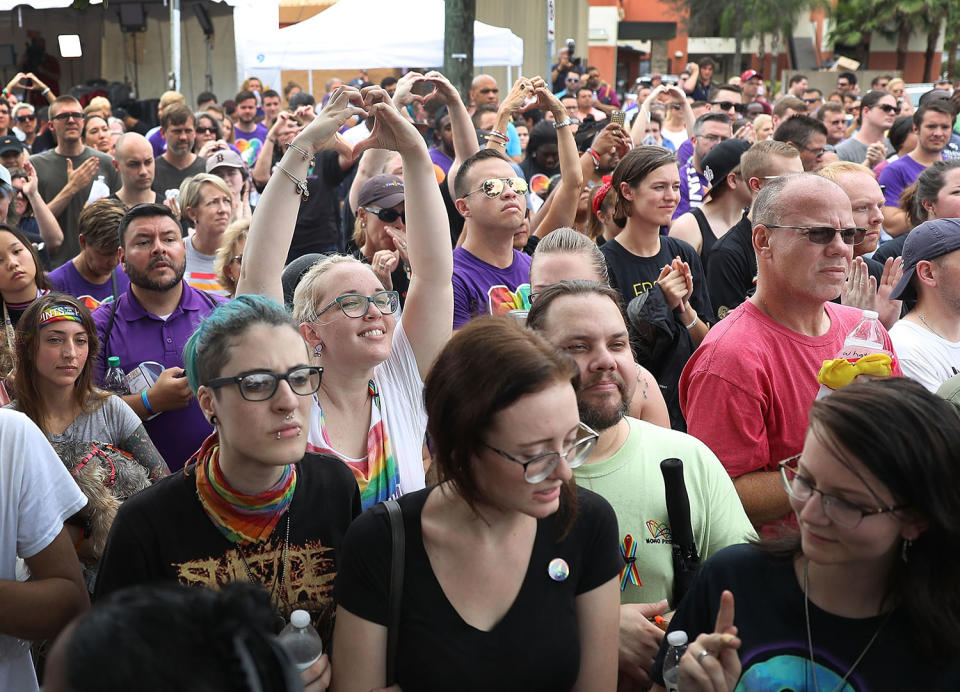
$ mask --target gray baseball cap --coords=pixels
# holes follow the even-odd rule
[[[362,187],[359,193],[358,200],[359,206],[363,207],[374,204],[381,208],[389,208],[394,207],[404,201],[404,185],[402,179],[396,176],[387,174],[372,176]]]
[[[918,261],[928,261],[960,249],[960,219],[945,218],[923,222],[910,231],[905,241],[902,254],[903,260],[903,276],[890,295],[890,299],[915,298],[915,291],[909,283],[916,271]]]
[[[217,168],[222,167],[231,167],[241,169],[245,169],[245,165],[239,154],[228,148],[215,150],[206,160],[205,169],[208,174]]]

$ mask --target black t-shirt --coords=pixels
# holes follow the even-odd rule
[[[324,151],[316,154],[306,176],[307,188],[309,195],[307,201],[301,200],[293,237],[286,260],[287,264],[300,256],[310,253],[325,253],[342,251],[344,245],[340,225],[340,201],[338,195],[338,187],[341,182],[353,169],[344,170],[340,167],[339,154],[335,151]],[[275,149],[274,166],[282,155]],[[286,176],[281,172],[274,170],[273,175]],[[295,184],[288,180],[290,186]]]
[[[626,305],[635,297],[644,293],[653,286],[664,266],[669,264],[678,256],[690,266],[693,283],[693,294],[690,303],[702,321],[713,324],[716,319],[699,255],[691,245],[676,238],[660,235],[660,251],[652,257],[642,257],[634,254],[626,249],[615,239],[608,240],[601,248],[609,270],[611,285],[620,291]]]
[[[873,254],[872,258],[881,264],[885,263],[886,259],[891,257],[895,258],[902,255],[904,244],[908,234],[905,233],[881,244]]]
[[[691,208],[691,212],[698,225],[699,230],[701,235],[702,243],[700,254],[702,264],[706,268],[710,252],[718,240],[710,224],[701,208]]]
[[[197,496],[195,473],[191,470],[171,475],[126,501],[120,508],[109,535],[97,579],[95,595],[97,599],[127,586],[155,582],[175,581],[188,586],[217,586],[236,581],[250,580],[241,555],[207,516]],[[308,611],[324,642],[331,641],[334,612],[333,579],[338,566],[340,545],[351,521],[362,511],[357,482],[348,467],[336,458],[309,453],[299,462],[297,483],[288,513],[290,517],[288,561],[282,563],[288,519],[281,517],[269,539],[264,544],[242,545],[244,557],[256,581],[278,590],[281,570],[286,576],[286,592],[277,607],[286,620],[297,607]]]
[[[711,249],[709,261],[707,265],[707,282],[710,295],[717,310],[717,317],[721,319],[752,295],[756,291],[757,263],[756,255],[752,243],[752,224],[745,214],[739,222],[718,239]]]
[[[580,648],[574,599],[612,579],[622,567],[615,514],[605,499],[579,487],[576,522],[563,540],[557,514],[538,520],[537,532],[525,579],[514,602],[502,620],[486,633],[465,623],[447,599],[431,567],[423,542],[420,514],[432,487],[400,497],[405,529],[405,563],[399,639],[397,682],[404,690],[548,690],[570,690],[579,673]],[[391,558],[391,535],[387,510],[379,504],[368,510],[351,526],[344,541],[340,571],[336,581],[336,603],[357,616],[382,625],[389,623],[389,589]],[[562,558],[569,565],[569,577],[563,581],[552,581],[547,567],[554,558]]]
[[[691,643],[700,633],[713,632],[722,590],[733,592],[735,604],[735,623],[742,643],[739,650],[743,673],[736,689],[766,691],[792,690],[796,692],[815,692],[811,670],[804,612],[804,593],[794,571],[792,560],[774,557],[753,546],[744,544],[724,548],[702,565],[697,578],[672,619],[669,630],[685,630]],[[885,624],[873,644],[850,676],[844,689],[871,692],[886,690],[929,690],[938,676],[936,671],[919,658],[909,629],[895,610]],[[835,689],[880,626],[885,616],[856,619],[837,616],[821,610],[812,601],[809,605],[811,637],[817,666],[818,688],[824,692]],[[651,677],[662,684],[661,665],[667,647],[665,638]]]

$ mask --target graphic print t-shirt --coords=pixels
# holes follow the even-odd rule
[[[197,496],[195,473],[175,473],[122,504],[109,535],[97,580],[95,598],[99,598],[127,586],[156,582],[176,582],[189,586],[217,587],[235,581],[250,581],[247,565],[255,581],[271,592],[274,606],[287,620],[293,609],[306,609],[324,642],[331,641],[334,610],[333,585],[341,542],[351,521],[360,513],[359,490],[351,472],[339,459],[307,453],[299,463],[297,484],[288,513],[290,517],[288,559],[283,561],[288,518],[281,518],[266,543],[241,545],[243,556],[207,516]],[[280,589],[281,573],[286,585]]]
[[[502,269],[487,263],[473,255],[462,247],[458,247],[453,252],[454,267],[452,280],[454,293],[454,328],[458,329],[471,319],[484,314],[501,315],[515,309],[529,309],[529,272],[531,257],[514,249],[512,265]]]

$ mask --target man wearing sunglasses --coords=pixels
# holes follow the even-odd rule
[[[733,122],[741,117],[743,111],[742,98],[742,91],[739,86],[727,84],[719,86],[709,100],[712,112],[724,112]]]
[[[32,147],[36,137],[38,126],[37,116],[34,107],[28,103],[20,103],[13,107],[11,114],[13,126],[12,133],[18,137],[28,148]]]
[[[576,362],[580,377],[577,400],[581,421],[598,433],[597,443],[583,465],[573,470],[576,483],[602,495],[616,510],[625,564],[621,576],[620,641],[620,672],[635,684],[649,685],[648,675],[664,632],[648,620],[677,602],[673,590],[674,564],[663,476],[659,465],[664,458],[678,458],[683,462],[684,478],[691,511],[690,522],[700,556],[704,559],[729,545],[745,542],[756,536],[732,484],[719,461],[704,443],[692,436],[627,416],[631,397],[627,381],[638,378],[618,292],[597,282],[565,281],[542,289],[531,309],[527,324]]]
[[[709,333],[688,362],[680,381],[680,401],[691,433],[707,444],[717,455],[733,479],[747,514],[755,526],[779,524],[790,515],[790,506],[778,472],[777,461],[797,453],[803,446],[808,411],[819,391],[817,376],[823,361],[835,358],[848,334],[862,318],[862,310],[829,302],[840,295],[856,243],[863,240],[865,229],[855,227],[850,199],[839,185],[822,177],[805,173],[773,179],[758,194],[752,209],[752,241],[758,266],[756,294],[726,316]],[[884,330],[884,347],[893,353],[889,337]]]
[[[114,166],[112,157],[83,144],[81,137],[84,120],[82,106],[73,96],[63,95],[56,98],[49,109],[50,120],[57,140],[57,146],[53,149],[32,156],[30,160],[37,172],[40,195],[57,218],[64,235],[64,242],[51,256],[52,267],[57,267],[80,253],[78,226],[79,215],[87,201],[94,180],[102,176],[112,194],[121,187],[121,180]]]
[[[861,127],[852,137],[836,147],[836,152],[840,160],[861,163],[871,169],[895,151],[885,135],[901,111],[895,97],[887,91],[875,90],[867,93],[861,100]]]

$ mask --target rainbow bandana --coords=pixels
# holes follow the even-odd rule
[[[196,454],[188,461],[185,472],[195,459],[197,495],[208,517],[230,542],[262,542],[269,538],[280,519],[289,508],[295,490],[297,477],[296,464],[289,464],[277,484],[262,493],[251,495],[232,489],[222,474],[219,463],[219,443],[218,434],[214,433],[206,439]]]
[[[51,323],[61,321],[73,321],[82,324],[83,321],[79,311],[73,306],[69,305],[56,305],[48,308],[41,313],[38,323],[38,329],[43,327]]]

